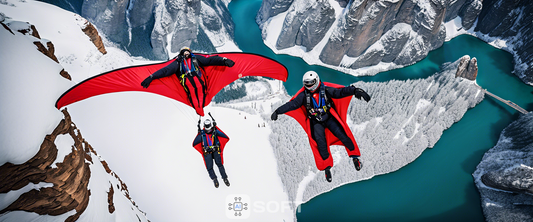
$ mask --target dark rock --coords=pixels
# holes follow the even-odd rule
[[[256,21],[260,26],[265,23],[268,19],[288,10],[291,5],[293,2],[293,0],[263,0],[260,8],[258,12],[256,17]]]
[[[362,55],[357,58],[350,68],[355,69],[378,64],[380,61],[385,62],[393,62],[397,58],[403,47],[409,39],[411,30],[408,25],[404,23],[401,23],[395,26],[382,36],[378,42],[383,47],[371,48],[367,49]]]
[[[298,9],[295,7],[291,7],[283,25],[282,31],[277,41],[276,46],[279,49],[289,48],[296,45],[300,45],[306,47],[308,51],[312,50],[323,38],[335,20],[335,12],[327,0],[320,0],[311,5],[306,5],[305,9]]]
[[[467,30],[471,28],[478,17],[481,11],[483,6],[482,2],[475,0],[471,0],[471,2],[463,5],[463,6],[459,12],[459,15],[462,19],[462,24],[463,28]]]
[[[471,80],[475,80],[477,76],[478,72],[477,59],[475,58],[470,59],[470,56],[466,55],[460,59],[460,60],[458,68],[457,67],[456,77],[460,77],[465,78]]]
[[[498,189],[516,193],[521,193],[533,195],[533,183],[530,181],[533,176],[533,169],[529,167],[523,166],[519,166],[509,169],[503,169],[489,172],[485,174],[481,177],[482,182],[487,186]]]
[[[82,29],[83,32],[89,37],[91,41],[97,48],[102,54],[106,54],[107,52],[100,36],[98,32],[94,26],[89,22],[87,22],[85,28]]]
[[[73,80],[72,79],[69,73],[63,69],[60,71],[60,75],[65,78],[69,80]]]
[[[0,23],[4,28],[4,29],[8,30],[11,34],[15,35],[11,29],[5,24],[4,23]]]
[[[46,47],[39,41],[34,41],[36,42],[33,42],[35,46],[36,45],[38,51],[39,51],[56,62],[56,63],[60,63],[54,53],[55,49],[54,50],[54,45],[50,42],[48,40],[47,45],[47,47]]]
[[[487,221],[533,221],[533,197],[533,183],[531,180],[533,177],[533,160],[531,157],[533,154],[533,112],[529,112],[528,114],[522,115],[516,120],[507,126],[501,133],[497,144],[492,148],[486,152],[473,175],[475,179],[476,185],[481,197],[483,212]]]
[[[346,7],[349,2],[349,0],[336,0],[339,4],[340,6],[344,8],[345,7]]]
[[[526,84],[533,85],[533,66],[529,65],[533,62],[533,35],[531,35],[533,28],[533,4],[527,0],[484,0],[483,7],[479,16],[477,25],[475,30],[492,37],[496,37],[505,41],[511,46],[516,46],[505,49],[515,53],[515,61],[521,62],[515,64],[515,69],[514,73]]]
[[[111,41],[119,43],[127,43],[128,35],[128,26],[126,20],[126,11],[128,6],[129,0],[84,0],[82,7],[82,11],[81,15],[93,24],[95,24]]]
[[[152,18],[153,16],[154,0],[145,0],[141,1],[130,1],[130,5],[132,3],[134,4],[127,7],[130,8],[128,15],[128,17],[130,24],[132,28],[138,28],[136,27],[146,26]]]
[[[367,0],[353,1],[337,0],[342,7],[346,7],[334,27],[325,28],[321,30],[316,27],[329,27],[321,24],[329,24],[330,20],[324,14],[330,10],[295,10],[295,7],[301,6],[301,1],[297,4],[292,1],[272,0],[265,0],[255,19],[263,31],[263,38],[266,38],[266,21],[282,12],[287,12],[281,33],[278,37],[276,44],[276,49],[282,49],[294,46],[303,46],[308,50],[313,49],[325,36],[328,40],[317,59],[328,65],[348,67],[354,69],[385,62],[392,62],[398,65],[410,65],[426,57],[429,51],[442,47],[446,37],[446,30],[443,23],[460,15],[465,29],[471,28],[481,10],[481,0],[459,0],[455,1],[435,0],[416,1],[412,0],[384,1]],[[409,35],[405,30],[395,33],[403,33],[395,37],[385,34],[399,24],[405,24],[409,26]],[[313,18],[315,26],[306,25],[306,18]],[[347,64],[347,61],[341,61],[346,57],[350,58],[351,64]],[[322,35],[332,29],[331,36]],[[309,1],[308,7],[312,6],[316,1]],[[303,33],[315,33],[313,37],[308,37],[314,34],[301,35]],[[377,43],[386,44],[380,49]],[[309,32],[309,30],[320,30],[320,32]],[[323,7],[328,7],[327,3],[322,3]]]
[[[454,1],[450,1],[450,4],[447,6],[446,11],[445,21],[449,21],[452,20],[458,16],[460,16],[459,13],[459,12],[465,3],[469,1],[475,1],[473,0],[458,0]]]
[[[109,190],[108,193],[108,209],[109,213],[113,213],[115,210],[115,208],[113,200],[114,189],[112,185],[113,184],[109,184],[111,185]]]

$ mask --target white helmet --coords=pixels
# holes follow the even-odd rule
[[[318,75],[315,71],[307,71],[303,76],[303,84],[306,89],[311,91],[315,91],[318,87],[320,84],[320,79]]]
[[[211,132],[213,128],[213,124],[211,120],[210,119],[206,119],[204,122],[204,129],[209,133]]]

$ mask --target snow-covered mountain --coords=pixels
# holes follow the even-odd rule
[[[463,18],[462,25],[468,29],[473,25],[474,20],[465,18],[477,17],[481,9],[481,1],[415,0],[362,0],[348,1],[326,0],[315,1],[303,0],[264,0],[256,19],[263,31],[263,37],[268,46],[279,53],[287,53],[303,57],[309,63],[321,64],[357,75],[375,74],[375,72],[367,72],[357,69],[369,66],[382,65],[387,65],[390,69],[412,64],[426,57],[428,52],[441,46],[445,40],[446,34],[444,23],[451,20],[459,15]]]
[[[341,0],[264,0],[256,19],[262,30],[264,43],[276,52],[301,57],[310,64],[318,64],[356,75],[373,75],[378,72],[410,65],[426,57],[428,52],[441,46],[447,36],[456,36],[450,32],[465,31],[495,46],[506,50],[514,54],[515,62],[515,74],[527,84],[533,85],[532,47],[531,20],[533,5],[527,0],[397,0],[355,0],[351,1]],[[446,29],[444,24],[454,22],[456,30]]]
[[[172,1],[158,0],[145,0],[141,1],[125,0],[41,0],[41,1],[56,5],[66,10],[79,14],[98,27],[99,31],[105,34],[109,40],[132,55],[157,60],[165,60],[176,55],[181,47],[188,46],[197,51],[210,52],[230,51],[236,48],[234,41],[234,25],[227,7],[231,0],[176,0]]]
[[[473,175],[475,179],[476,185],[481,194],[483,211],[488,221],[533,221],[533,159],[531,158],[533,154],[533,114],[531,111],[529,114],[520,116],[518,120],[514,121],[501,132],[498,143],[485,154],[481,162],[477,167]]]
[[[181,47],[188,46],[198,51],[208,52],[227,51],[236,48],[233,35],[234,25],[227,7],[229,0],[210,1],[206,0],[177,0],[173,1],[155,0],[138,1],[124,0],[113,1],[85,0],[77,4],[82,6],[79,14],[94,24],[113,42],[124,48],[133,55],[156,59],[165,60],[176,55]],[[73,5],[72,10],[77,11]]]
[[[54,100],[72,85],[71,77],[65,70],[56,57],[55,50],[62,51],[68,42],[55,45],[44,36],[52,37],[44,25],[41,30],[25,20],[21,21],[11,19],[8,15],[19,15],[13,11],[5,11],[6,7],[18,7],[13,4],[8,4],[0,10],[5,15],[0,18],[2,26],[0,30],[0,61],[2,61],[1,76],[1,114],[0,125],[2,133],[0,140],[1,147],[0,172],[1,189],[0,194],[0,214],[3,221],[147,221],[145,213],[140,210],[130,196],[126,185],[84,138],[66,109],[60,111],[54,108]],[[70,33],[59,34],[66,38],[80,38],[84,40],[92,53],[102,54],[83,31],[87,26],[86,20],[73,14],[57,13],[55,18],[68,29],[73,29]],[[51,8],[47,5],[32,4],[20,10],[29,10],[38,5],[40,9]]]
[[[523,0],[512,1],[506,0],[483,0],[483,8],[478,18],[477,25],[474,30],[483,35],[478,35],[484,40],[500,48],[513,53],[515,65],[514,73],[526,84],[533,85],[533,37],[532,33],[533,23],[533,5],[531,1]]]

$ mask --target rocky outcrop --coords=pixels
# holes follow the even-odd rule
[[[91,23],[87,21],[84,28],[82,28],[82,31],[89,37],[91,41],[97,48],[102,54],[106,54],[107,52],[101,38],[96,29]]]
[[[55,55],[55,47],[51,41],[41,39],[40,35],[34,25],[32,25],[27,22],[12,21],[8,23],[1,22],[2,26],[13,34],[14,34],[10,27],[16,27],[15,31],[24,34],[22,35],[27,35],[35,37],[39,41],[34,41],[33,43],[36,47],[36,49],[57,63],[60,63]],[[59,74],[66,79],[71,80],[71,77],[69,73],[63,69],[62,69]],[[45,42],[46,46],[43,45],[43,42]]]
[[[37,154],[25,163],[19,164],[6,163],[0,167],[0,180],[3,184],[0,188],[0,194],[20,189],[31,184],[51,184],[39,189],[33,189],[19,196],[15,201],[5,208],[0,210],[0,215],[12,211],[21,211],[34,212],[40,215],[58,216],[75,210],[75,214],[68,217],[65,221],[76,221],[88,206],[91,193],[88,187],[91,176],[91,167],[96,161],[100,161],[105,171],[118,181],[117,188],[125,197],[132,202],[132,206],[138,207],[130,196],[126,185],[108,166],[106,162],[98,158],[98,155],[91,145],[83,138],[81,132],[72,121],[67,109],[62,109],[64,117],[52,133],[46,136]],[[58,148],[55,143],[56,138],[61,135],[68,135],[75,141],[70,154],[66,155],[62,162],[56,163]],[[108,193],[108,205],[109,213],[116,212],[116,207],[114,203],[115,191],[114,185],[109,181],[110,187]]]
[[[141,56],[152,59],[168,59],[170,54],[178,52],[181,47],[188,46],[194,50],[206,52],[216,52],[216,46],[225,43],[229,39],[221,38],[220,42],[212,42],[215,37],[209,34],[230,37],[229,41],[233,41],[234,25],[228,10],[223,1],[197,0],[186,0],[166,1],[162,4],[156,4],[155,0],[140,1],[118,0],[84,0],[81,15],[92,23],[110,40],[127,49],[132,55]]]
[[[504,40],[506,43],[504,49],[513,52],[515,59],[515,68],[514,72],[521,80],[530,85],[533,85],[533,55],[533,37],[532,33],[533,25],[533,4],[528,0],[484,0],[483,4],[483,8],[479,16],[477,25],[475,31],[485,34],[490,37],[495,37]]]
[[[280,50],[294,46],[305,46],[307,51],[314,49],[321,40],[328,40],[317,59],[326,64],[356,69],[382,62],[400,65],[409,65],[426,57],[429,51],[436,49],[442,45],[446,37],[444,22],[451,20],[458,16],[463,18],[463,27],[468,28],[473,25],[481,9],[481,0],[459,0],[455,1],[439,0],[424,0],[420,1],[408,0],[383,0],[337,1],[341,7],[346,7],[338,18],[332,19],[328,9],[332,6],[326,3],[321,4],[323,10],[313,10],[309,9],[317,1],[299,0],[290,1],[274,0],[264,0],[256,20],[265,33],[268,19],[283,12],[287,12],[282,30],[277,39],[276,49]],[[305,29],[310,24],[316,24],[322,29]],[[308,10],[303,13],[297,8],[304,8]],[[327,26],[336,20],[337,24],[333,26]],[[304,30],[309,31],[304,35],[299,34]],[[308,18],[313,18],[314,23],[307,21]],[[267,38],[264,33],[262,38]],[[324,34],[330,31],[330,35]]]
[[[462,24],[463,28],[467,30],[471,28],[474,24],[483,7],[482,1],[478,1],[470,0],[470,3],[464,4],[462,8],[460,10],[458,16],[462,17]]]
[[[191,0],[177,0],[164,5],[160,5],[156,6],[155,23],[154,28],[151,34],[151,43],[154,55],[158,58],[165,59],[170,55],[178,53],[180,48],[184,46],[190,46],[194,51],[216,52],[216,47],[224,44],[228,41],[233,41],[234,24],[227,8],[221,1]]]
[[[33,42],[37,49],[39,51],[57,63],[60,63],[55,55],[55,49],[54,44],[50,41],[42,39],[41,38],[35,26],[30,24],[26,22],[13,21],[8,24],[1,23],[4,27],[6,29],[13,33],[9,25],[17,27],[16,31],[25,35],[29,35],[34,37],[39,40]],[[104,45],[102,40],[95,27],[89,22],[85,21],[82,31],[87,35],[102,54],[106,54],[107,52]],[[66,79],[70,80],[72,79],[69,73],[64,69],[62,69],[59,74]],[[42,43],[45,42],[46,46]]]
[[[524,165],[520,165],[510,169],[503,169],[489,172],[481,176],[481,181],[487,186],[492,187],[500,190],[507,191],[520,194],[526,194],[533,195],[533,184],[530,179],[533,178],[533,168]]]
[[[346,8],[346,6],[349,2],[349,0],[336,0],[339,4],[340,6],[344,8],[345,6]]]
[[[92,0],[84,0],[82,7],[82,11],[81,15],[92,23],[96,25],[102,32],[106,34],[107,38],[111,40],[118,43],[127,43],[128,35],[127,31],[129,27],[126,21],[126,11],[128,6],[129,0],[114,0],[110,1]]]
[[[477,76],[478,72],[477,60],[475,57],[471,59],[470,60],[470,56],[466,55],[460,59],[458,69],[457,67],[456,77],[460,77],[465,78],[471,80],[475,80]]]
[[[305,46],[309,51],[322,40],[335,20],[335,11],[329,3],[329,0],[321,0],[313,2],[312,4],[293,4],[289,10],[283,25],[284,29],[278,38],[276,46],[279,49],[288,48],[297,45]],[[322,16],[314,16],[318,14]]]
[[[113,213],[115,210],[115,208],[113,200],[114,189],[112,185],[113,184],[111,184],[108,194],[108,207],[109,213]]]
[[[65,117],[51,134],[47,135],[42,144],[39,151],[34,157],[23,164],[17,165],[9,163],[0,166],[0,181],[2,181],[2,186],[0,189],[0,193],[6,193],[13,190],[18,190],[30,183],[37,184],[42,182],[54,184],[53,186],[30,191],[23,194],[14,202],[6,208],[1,210],[0,214],[10,211],[14,211],[21,210],[30,212],[34,212],[40,215],[60,215],[75,209],[77,213],[67,218],[67,221],[75,221],[83,213],[89,202],[90,191],[87,189],[91,173],[87,159],[90,145],[82,138],[80,133],[72,122],[66,108],[63,112]],[[54,142],[57,136],[67,134],[73,138],[75,142],[71,153],[65,157],[63,163],[58,163],[56,168],[51,167],[52,163],[56,160],[57,156],[58,150]]]
[[[38,51],[39,51],[56,62],[56,63],[60,63],[54,53],[55,51],[54,45],[50,41],[46,42],[47,46],[46,48],[40,41],[36,41],[35,40],[34,45],[36,45]]]
[[[260,8],[256,17],[256,21],[260,26],[263,29],[261,26],[270,18],[275,16],[288,10],[294,0],[263,0]]]
[[[533,221],[533,183],[533,159],[530,157],[533,156],[533,112],[529,112],[528,114],[522,115],[503,130],[497,143],[493,148],[486,152],[473,174],[477,188],[481,196],[483,211],[487,221]]]
[[[144,0],[142,1],[130,1],[129,4],[127,14],[126,14],[129,21],[130,26],[131,24],[131,28],[136,28],[140,27],[147,26],[153,18],[154,0]]]

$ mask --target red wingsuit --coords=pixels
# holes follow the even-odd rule
[[[222,178],[227,180],[228,176],[223,165],[223,153],[225,145],[229,141],[229,137],[216,126],[212,133],[208,133],[204,130],[199,131],[193,142],[193,146],[196,150],[202,154],[204,162],[210,178],[214,180],[217,178],[215,171],[213,169],[213,160],[218,168]],[[205,152],[207,147],[214,146],[219,148],[214,148],[213,152]]]
[[[300,108],[284,113],[298,121],[307,134],[314,157],[317,168],[321,171],[333,166],[333,159],[330,151],[329,146],[334,145],[344,145],[338,138],[331,133],[329,129],[325,130],[327,145],[327,151],[330,155],[325,159],[323,159],[320,154],[315,140],[311,131],[311,125],[305,105],[301,105]],[[349,138],[353,142],[354,148],[353,150],[346,149],[348,156],[360,156],[360,152],[354,137],[349,127],[346,122],[347,111],[352,97],[351,95],[340,98],[334,98],[330,97],[333,101],[334,106],[329,109],[330,115],[338,121]],[[323,82],[326,87],[343,88],[344,86],[331,83]],[[291,99],[292,102],[298,95],[302,96],[304,88],[302,87]]]
[[[220,144],[220,154],[222,161],[222,165],[223,163],[223,154],[224,148],[226,144],[229,140],[229,138],[223,131],[218,128],[218,126],[215,126],[216,133],[218,140]],[[203,155],[204,154],[204,150],[201,132],[200,130],[195,138],[192,145],[199,153]],[[205,164],[205,159],[204,162]]]
[[[163,78],[153,80],[148,88],[143,88],[140,83],[150,75],[172,63],[177,59],[174,59],[161,63],[127,67],[114,70],[92,77],[76,85],[63,94],[56,103],[56,108],[60,108],[70,104],[84,99],[103,94],[128,91],[141,91],[154,93],[174,99],[195,108],[199,114],[203,116],[203,107],[207,106],[218,92],[227,85],[240,78],[246,76],[262,76],[277,79],[282,81],[286,81],[288,76],[288,72],[285,66],[278,62],[269,58],[259,55],[247,53],[220,53],[209,55],[195,54],[202,56],[216,56],[225,57],[235,62],[234,67],[218,66],[207,66],[203,68],[202,73],[205,77],[205,101],[196,105],[191,103],[186,92],[177,75],[173,75]],[[201,89],[199,92],[204,93]]]

